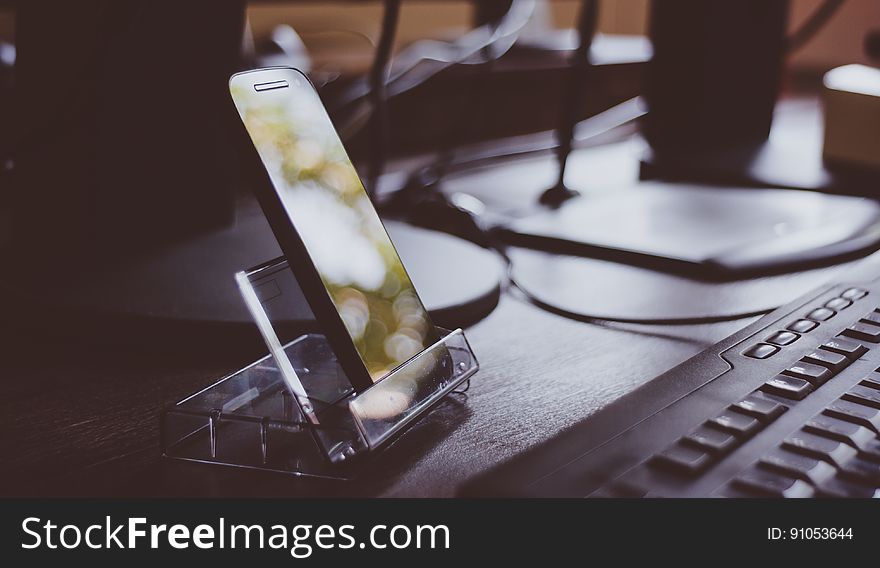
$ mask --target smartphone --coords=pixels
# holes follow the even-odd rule
[[[327,113],[314,87],[305,75],[297,69],[276,67],[233,74],[229,82],[231,96],[244,128],[242,149],[258,200],[310,306],[353,387],[361,392],[439,340],[438,334]]]

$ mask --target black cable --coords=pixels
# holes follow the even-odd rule
[[[753,311],[730,314],[675,318],[631,318],[577,313],[550,304],[533,295],[523,286],[518,283],[513,275],[513,262],[503,249],[503,245],[499,245],[495,239],[489,239],[490,247],[501,256],[506,265],[506,276],[510,286],[518,290],[529,303],[548,312],[576,321],[584,323],[593,323],[608,322],[640,325],[673,326],[710,324],[731,321],[766,315],[779,307],[777,306]]]
[[[554,314],[583,323],[611,322],[626,324],[665,326],[674,326],[711,324],[738,320],[765,315],[773,311],[776,307],[740,313],[721,315],[713,315],[694,317],[670,318],[630,318],[584,314],[573,312],[545,302],[531,294],[510,277],[512,285],[532,304],[539,308]]]
[[[709,324],[733,321],[766,315],[779,307],[777,306],[745,312],[730,314],[719,314],[695,317],[669,318],[632,318],[603,315],[585,314],[570,311],[548,303],[533,295],[523,286],[519,284],[513,274],[513,262],[506,252],[506,245],[499,240],[496,233],[489,229],[484,230],[489,249],[497,253],[505,263],[506,269],[505,273],[507,285],[502,287],[502,291],[513,288],[520,292],[528,302],[540,309],[578,322],[595,324],[605,322],[639,325],[670,326],[675,326]],[[476,220],[473,225],[483,226]]]
[[[786,38],[786,50],[790,53],[798,50],[808,43],[828,22],[843,4],[846,0],[825,0],[806,20],[798,29]]]

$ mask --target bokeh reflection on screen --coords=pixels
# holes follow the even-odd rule
[[[234,99],[247,129],[282,200],[373,380],[378,380],[401,364],[422,351],[433,342],[433,327],[421,302],[315,91],[304,81],[298,86],[291,81],[290,88],[255,93],[249,86],[234,87]]]

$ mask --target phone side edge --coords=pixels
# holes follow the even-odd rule
[[[286,211],[235,104],[234,94],[232,90],[234,80],[247,75],[257,76],[266,71],[293,71],[305,77],[304,73],[292,67],[275,67],[236,73],[229,78],[230,99],[239,124],[237,137],[239,154],[244,162],[245,179],[251,186],[278,243],[288,261],[288,265],[304,293],[305,298],[315,316],[319,319],[319,324],[353,387],[359,391],[365,390],[374,384],[372,379],[357,350],[303,242]]]

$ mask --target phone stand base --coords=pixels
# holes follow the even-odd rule
[[[352,479],[373,456],[447,395],[463,386],[480,368],[462,330],[437,330],[440,340],[364,391],[355,392],[324,335],[306,334],[282,344],[271,319],[293,277],[284,260],[237,275],[242,295],[272,353],[165,409],[161,418],[161,447],[166,458],[280,472],[294,475],[339,479]],[[274,293],[263,293],[268,287]]]

